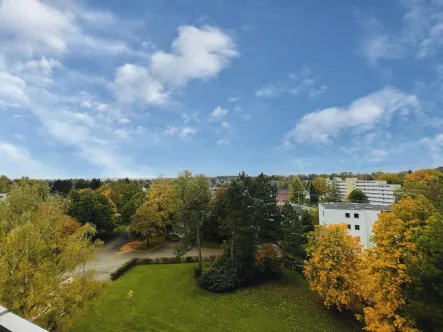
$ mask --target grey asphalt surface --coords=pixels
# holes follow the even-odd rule
[[[120,249],[125,243],[132,241],[125,230],[103,246],[97,253],[94,259],[85,265],[78,268],[81,270],[95,270],[94,278],[98,280],[109,280],[111,273],[132,258],[149,258],[170,257],[174,257],[172,246],[168,245],[162,248],[159,248],[153,251],[143,252],[141,251],[125,252],[120,251]],[[220,249],[216,249],[202,248],[202,256],[219,255],[223,251]],[[198,256],[197,249],[194,249],[185,254],[185,256]]]

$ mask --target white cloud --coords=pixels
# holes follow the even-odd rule
[[[293,130],[286,134],[284,145],[288,146],[294,141],[299,143],[311,141],[312,142],[326,143],[341,132],[345,130],[355,130],[355,133],[362,132],[366,132],[376,126],[388,125],[395,113],[406,114],[411,111],[419,108],[419,101],[415,95],[407,95],[396,89],[392,88],[385,88],[374,93],[358,99],[354,101],[346,108],[333,107],[306,114],[299,120],[296,126]]]
[[[386,150],[377,148],[371,148],[370,151],[370,161],[377,162],[384,160],[388,155],[388,153]]]
[[[432,138],[425,137],[420,140],[419,139],[418,145],[423,147],[429,151],[431,159],[435,166],[436,165],[441,166],[443,163],[443,134],[439,134]]]
[[[129,136],[126,130],[120,129],[115,129],[113,133],[119,137],[123,139],[128,139],[129,137]]]
[[[117,99],[123,103],[139,103],[151,105],[159,104],[163,104],[167,102],[169,97],[163,85],[158,81],[153,78],[147,68],[131,64],[125,64],[117,69],[114,87]]]
[[[191,113],[183,113],[181,116],[182,119],[185,124],[186,124],[193,121],[195,122],[199,122],[198,112],[193,112]]]
[[[296,96],[302,93],[306,93],[310,99],[319,99],[330,87],[324,84],[319,87],[317,83],[320,78],[318,77],[313,77],[310,69],[306,66],[302,66],[300,70],[296,73],[292,73],[288,74],[288,79],[272,84],[267,84],[255,92],[255,97],[266,98],[274,98],[286,93]]]
[[[223,121],[221,124],[222,127],[225,128],[229,128],[230,126],[230,125],[227,121]]]
[[[279,96],[282,92],[283,90],[279,88],[277,88],[271,85],[263,87],[256,91],[255,96],[260,97],[266,98],[270,98]]]
[[[195,135],[196,131],[194,128],[187,126],[186,126],[179,128],[172,126],[170,127],[169,127],[165,130],[165,134],[169,135],[170,136],[176,136],[180,138],[181,139],[185,139],[191,136]]]
[[[404,8],[404,15],[398,29],[388,29],[376,17],[366,17],[360,14],[358,18],[363,34],[360,46],[360,51],[372,64],[376,64],[379,59],[397,59],[412,56],[412,57],[421,58],[433,56],[441,52],[443,48],[443,2],[431,0],[418,0],[414,1],[403,1],[398,3]]]
[[[201,29],[194,26],[180,26],[178,29],[178,37],[172,42],[172,53],[167,53],[162,51],[158,51],[153,54],[151,58],[151,70],[154,76],[162,82],[174,85],[181,86],[186,85],[190,80],[197,79],[202,79],[217,76],[222,69],[230,65],[230,59],[239,55],[235,45],[231,37],[216,27],[208,26],[203,26]]]
[[[126,118],[119,118],[118,121],[118,123],[125,124],[130,123],[131,121],[130,119]]]
[[[224,145],[229,146],[231,144],[229,140],[221,139],[217,141],[217,144],[220,145]]]
[[[228,114],[228,110],[225,109],[219,106],[217,106],[211,113],[210,120],[214,121],[216,120],[220,120]]]
[[[12,75],[7,72],[0,72],[0,107],[16,107],[13,105],[19,105],[28,102],[28,97],[26,91],[26,84],[24,80],[17,76]]]
[[[230,102],[234,102],[233,103],[238,101],[239,99],[239,97],[232,97],[228,98],[229,103]]]

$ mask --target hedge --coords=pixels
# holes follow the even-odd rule
[[[185,257],[176,257],[168,258],[170,257],[147,258],[133,258],[129,260],[121,266],[118,269],[111,273],[110,278],[111,280],[115,280],[128,271],[133,267],[137,265],[162,264],[167,264],[190,263],[194,263],[199,261],[199,256],[187,256]],[[202,261],[214,261],[218,258],[215,254],[210,256],[202,257]]]

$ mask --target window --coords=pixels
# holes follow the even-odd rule
[[[350,218],[350,213],[345,213],[345,217],[348,218]]]
[[[357,219],[359,218],[359,214],[358,213],[354,213],[354,218],[358,218]]]
[[[355,225],[355,230],[360,230],[360,226],[359,225]]]
[[[351,229],[351,225],[349,223],[347,226],[348,229]]]

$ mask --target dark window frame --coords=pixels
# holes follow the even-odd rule
[[[350,213],[345,213],[345,217],[348,218],[350,218]]]

